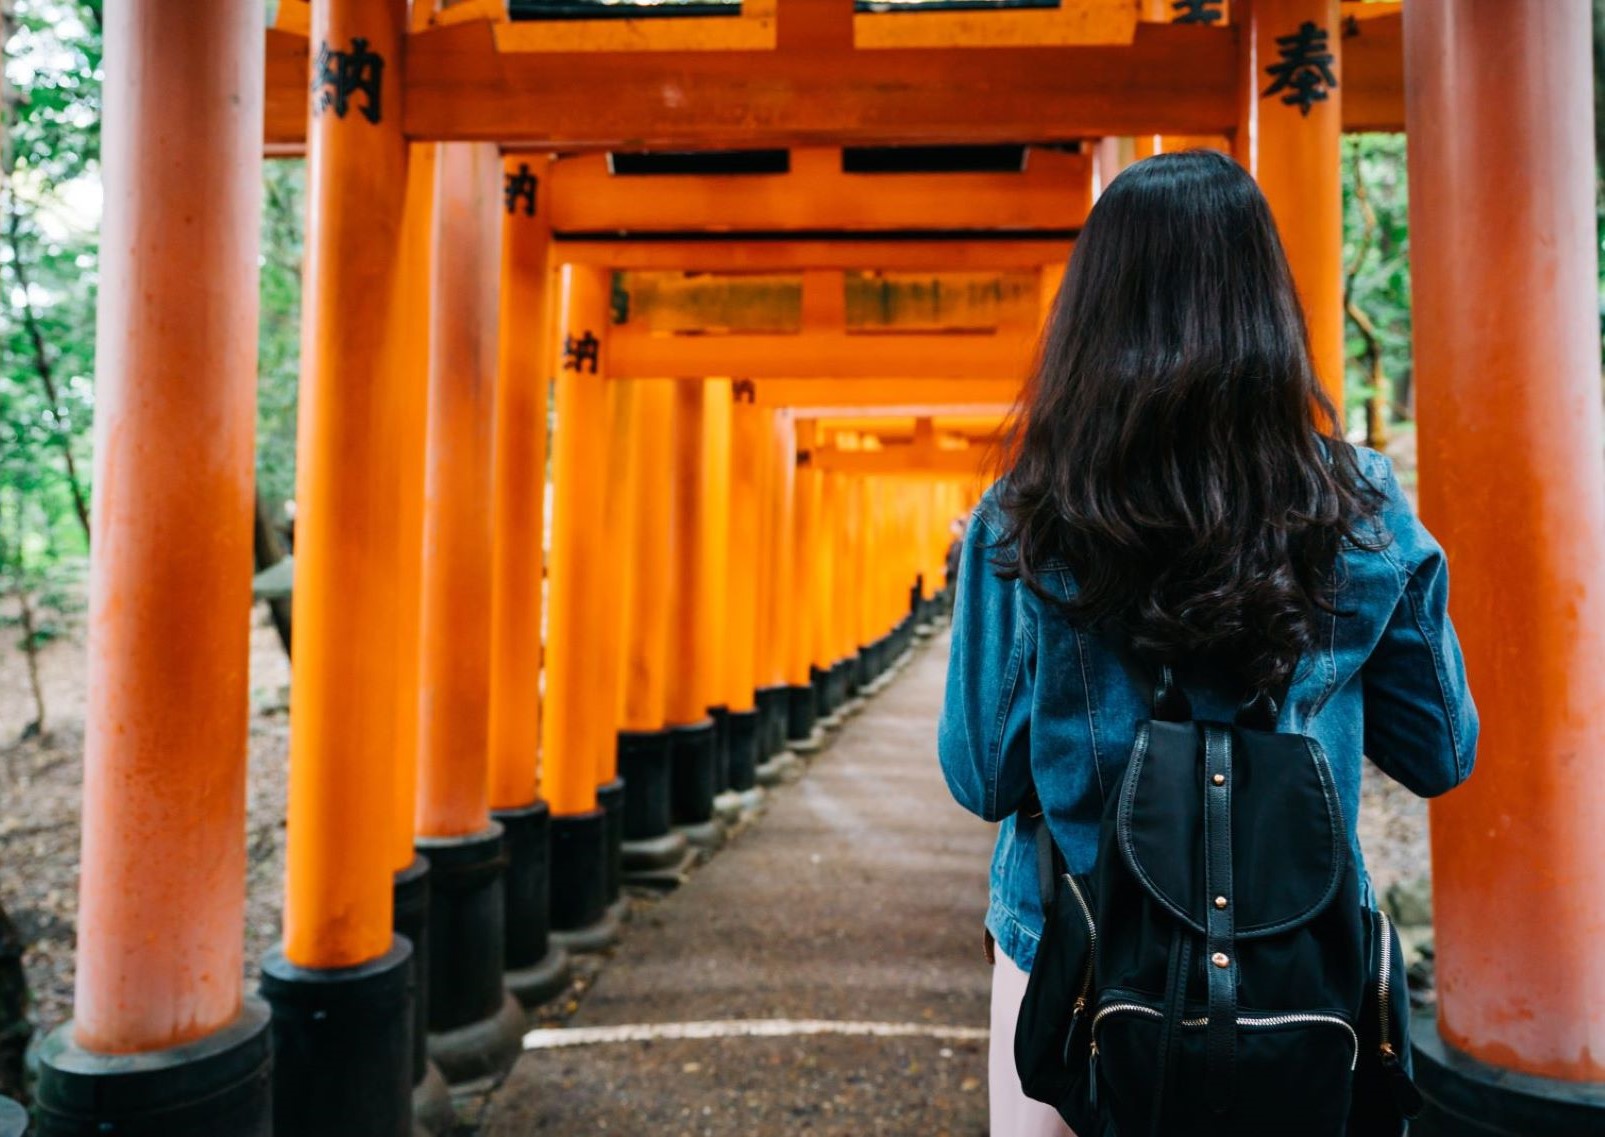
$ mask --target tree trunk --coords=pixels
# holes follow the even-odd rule
[[[19,576],[16,582],[15,591],[19,604],[23,634],[23,646],[28,668],[31,691],[35,707],[35,720],[24,728],[22,738],[42,736],[46,728],[46,707],[39,669],[39,648],[36,623],[29,589]]]
[[[277,533],[268,517],[264,501],[259,490],[254,496],[254,555],[255,571],[260,572],[282,560],[285,554]],[[287,656],[291,654],[292,633],[291,612],[291,600],[287,597],[267,601],[274,625]]]

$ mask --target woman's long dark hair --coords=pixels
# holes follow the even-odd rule
[[[1365,480],[1313,369],[1303,314],[1269,206],[1252,178],[1229,158],[1212,150],[1163,154],[1132,165],[1110,183],[1087,218],[1068,265],[1010,443],[1011,464],[1000,493],[1008,530],[1000,543],[1002,572],[1052,599],[1041,579],[1054,562],[1068,566],[1078,586],[1065,607],[1084,626],[1116,629],[1150,660],[1208,662],[1252,689],[1275,689],[1315,642],[1323,614],[1334,612],[1337,555],[1344,540],[1374,546],[1381,494]]]

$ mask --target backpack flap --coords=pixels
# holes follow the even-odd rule
[[[1223,835],[1230,863],[1217,866],[1231,882],[1232,935],[1240,940],[1273,935],[1308,922],[1334,899],[1349,863],[1341,809],[1329,766],[1316,745],[1306,737],[1205,724],[1152,721],[1142,726],[1121,788],[1115,833],[1125,866],[1155,901],[1199,936],[1206,936],[1219,889],[1210,892],[1196,852],[1205,849],[1206,789],[1227,789],[1228,821],[1215,835]],[[1223,770],[1205,770],[1203,738],[1211,730],[1230,740],[1231,772],[1223,788],[1205,784]]]

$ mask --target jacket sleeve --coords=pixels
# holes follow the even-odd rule
[[[1393,538],[1385,554],[1404,579],[1402,592],[1379,641],[1362,669],[1366,753],[1380,769],[1418,795],[1435,796],[1459,785],[1471,774],[1480,724],[1469,688],[1459,642],[1448,614],[1448,572],[1443,550],[1415,516],[1389,470],[1382,484],[1389,497],[1382,517]]]
[[[995,822],[1017,811],[1031,787],[1029,726],[1036,644],[1015,582],[1000,580],[993,565],[997,532],[985,515],[985,502],[970,524],[961,553],[956,584],[947,681],[938,734],[939,759],[952,794],[963,807],[987,820]]]

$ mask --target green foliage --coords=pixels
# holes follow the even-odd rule
[[[1377,340],[1388,388],[1380,393],[1393,405],[1393,419],[1411,418],[1411,342],[1408,201],[1404,136],[1397,134],[1346,135],[1343,142],[1344,262],[1351,302],[1368,318]],[[1357,411],[1375,394],[1366,338],[1352,314],[1346,321],[1346,402]]]
[[[277,160],[266,163],[262,249],[257,438],[257,469],[258,491],[268,503],[284,502],[294,496],[301,283],[304,219],[304,161]]]

